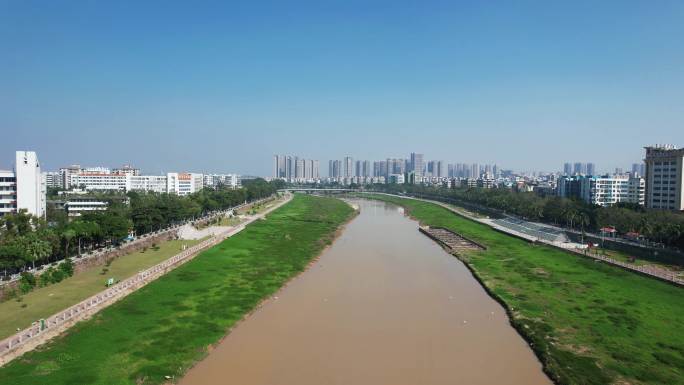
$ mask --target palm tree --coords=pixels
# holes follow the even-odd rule
[[[564,216],[566,220],[566,223],[569,223],[571,229],[574,229],[574,220],[576,219],[577,215],[577,211],[573,208],[569,208],[565,210]]]
[[[43,259],[49,256],[51,252],[51,246],[49,242],[44,240],[39,237],[36,233],[32,232],[25,235],[26,236],[21,237],[21,241],[28,257],[32,264],[32,266],[35,270],[35,262]]]
[[[71,240],[76,236],[76,231],[72,229],[68,229],[64,231],[63,230],[62,236],[65,242],[65,249],[64,254],[65,252],[65,258],[69,258],[69,248]]]

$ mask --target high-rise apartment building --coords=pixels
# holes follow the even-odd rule
[[[447,170],[447,166],[446,162],[439,160],[441,161],[438,161],[436,166],[437,172],[437,177],[440,178],[446,178],[448,177]]]
[[[344,160],[344,164],[343,177],[348,178],[355,176],[354,173],[354,165],[353,158],[351,157],[345,157]]]
[[[564,165],[563,174],[567,176],[573,175],[572,174],[572,164],[570,163],[565,163]]]
[[[586,174],[589,175],[596,175],[595,164],[593,163],[586,163]]]
[[[362,175],[360,175],[367,178],[373,176],[371,169],[371,163],[369,160],[365,160],[363,161],[362,170]]]
[[[385,163],[386,167],[384,176],[387,177],[392,174],[404,174],[406,171],[406,159],[394,159],[388,158]]]
[[[684,210],[684,180],[683,176],[684,154],[684,148],[677,148],[671,145],[660,145],[662,146],[645,147],[646,152],[645,163],[646,195],[646,206],[650,208],[659,209],[676,210],[680,211]]]
[[[415,182],[421,182],[424,175],[424,171],[425,167],[423,154],[415,153],[410,153],[410,171],[412,171]]]
[[[375,161],[373,164],[373,177],[386,177],[387,166],[387,162],[385,161]]]
[[[469,178],[471,178],[476,179],[480,177],[480,168],[479,164],[473,163],[471,166],[470,170],[470,174]]]
[[[363,175],[363,161],[359,160],[357,160],[356,162],[355,160],[354,174],[355,176],[362,177]]]
[[[287,178],[287,170],[289,169],[287,163],[287,157],[284,155],[274,155],[273,174],[273,178]]]
[[[297,157],[294,158],[295,166],[295,171],[292,177],[292,178],[296,180],[300,180],[305,179],[305,160]]]
[[[331,178],[336,179],[343,177],[342,172],[342,161],[338,160],[330,160],[329,163],[329,172],[328,176]]]

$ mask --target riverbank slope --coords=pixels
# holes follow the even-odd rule
[[[159,384],[181,376],[187,369],[204,356],[214,343],[222,338],[228,330],[263,299],[273,294],[289,279],[301,271],[333,238],[339,226],[353,216],[353,209],[340,200],[298,195],[289,203],[270,214],[266,219],[251,224],[241,233],[202,253],[198,257],[101,312],[92,319],[77,325],[66,334],[36,351],[29,353],[0,369],[0,383],[25,384],[137,384]]]
[[[684,332],[684,298],[680,288],[542,245],[534,245],[495,231],[485,225],[471,221],[435,204],[420,201],[380,195],[363,195],[403,206],[414,217],[427,225],[448,228],[484,244],[489,248],[485,251],[467,253],[462,258],[492,295],[507,307],[511,315],[511,322],[530,343],[551,377],[559,384],[675,384],[684,383]]]

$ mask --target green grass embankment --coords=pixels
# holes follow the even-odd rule
[[[404,206],[412,216],[427,225],[446,227],[484,244],[489,248],[485,251],[470,253],[461,257],[492,295],[506,306],[512,316],[511,322],[529,342],[542,362],[547,373],[559,384],[684,384],[684,289],[672,285],[543,245],[534,245],[493,230],[488,226],[471,221],[435,204],[406,199],[377,195],[372,197]]]
[[[203,253],[191,261],[100,312],[92,319],[78,324],[65,335],[46,345],[17,359],[0,369],[0,384],[28,384],[157,384],[165,382],[165,376],[178,378],[207,352],[207,348],[218,341],[240,320],[264,299],[272,295],[288,280],[303,270],[333,239],[338,228],[353,216],[353,209],[339,199],[296,196],[292,201],[269,215],[266,220],[256,221],[240,233]]]
[[[107,279],[123,280],[132,276],[138,272],[153,266],[179,253],[183,245],[191,246],[200,242],[202,240],[171,240],[160,242],[155,249],[150,247],[143,251],[135,252],[113,259],[110,265],[95,266],[85,271],[81,272],[58,283],[38,288],[17,298],[0,303],[0,340],[15,333],[18,329],[23,329],[31,325],[31,323],[42,318],[46,318],[87,298],[105,289]]]

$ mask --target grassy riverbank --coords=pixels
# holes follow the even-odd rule
[[[230,328],[261,301],[276,292],[286,281],[305,269],[306,265],[333,239],[338,227],[353,216],[353,210],[341,200],[297,195],[292,201],[269,215],[266,220],[257,221],[240,233],[203,253],[198,257],[101,312],[92,319],[77,325],[65,336],[0,368],[0,384],[157,384],[165,382],[165,375],[178,378],[195,362],[205,355],[208,347],[222,338]]]
[[[560,384],[684,384],[684,289],[545,246],[531,244],[495,231],[488,227],[454,214],[442,207],[429,203],[385,196],[374,197],[404,206],[413,217],[428,225],[449,228],[486,245],[488,250],[469,254],[464,258],[471,268],[492,294],[511,310],[513,324],[532,345],[550,375]]]
[[[180,252],[182,245],[192,246],[201,240],[170,240],[159,243],[157,248],[148,248],[144,251],[134,252],[114,259],[110,265],[95,266],[55,284],[33,290],[17,299],[13,299],[0,303],[0,339],[7,337],[15,333],[17,328],[23,329],[30,326],[32,322],[52,315],[59,311],[77,303],[105,289],[105,284],[108,278],[123,280],[132,276],[138,272],[161,262]]]

